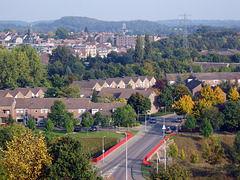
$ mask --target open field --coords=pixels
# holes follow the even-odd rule
[[[179,155],[181,151],[183,148],[186,158],[185,160],[180,160],[177,156],[174,160],[174,162],[179,163],[186,167],[187,168],[191,171],[193,176],[192,179],[196,180],[211,179],[234,179],[230,177],[229,177],[226,169],[227,168],[223,167],[229,163],[228,155],[229,149],[233,144],[236,134],[228,133],[213,134],[218,136],[221,142],[221,144],[224,149],[224,154],[222,164],[216,165],[211,165],[205,162],[207,161],[202,156],[202,150],[204,143],[206,140],[201,136],[197,134],[191,134],[183,133],[178,136],[173,136],[173,138],[178,148],[178,153]],[[194,164],[190,162],[190,157],[192,153],[194,153],[198,155],[199,161],[198,163]],[[143,167],[142,170],[144,177],[149,177],[148,173],[151,168],[149,167]],[[152,166],[156,166],[156,163],[152,163]],[[162,164],[159,165],[162,166]]]

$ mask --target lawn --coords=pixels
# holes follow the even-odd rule
[[[202,157],[202,148],[204,144],[205,140],[203,137],[197,134],[193,134],[193,135],[185,133],[183,133],[178,136],[173,136],[173,138],[178,148],[179,155],[181,151],[183,148],[186,158],[186,159],[182,161],[178,157],[174,159],[174,161],[181,164],[187,168],[191,171],[193,176],[191,179],[197,180],[200,179],[232,179],[234,178],[228,177],[228,173],[225,168],[224,166],[228,164],[229,163],[228,154],[229,149],[233,144],[236,134],[230,133],[226,133],[216,134],[219,138],[221,142],[221,144],[224,149],[224,153],[223,160],[222,164],[216,165],[210,165],[205,161],[207,160]],[[194,164],[190,162],[190,157],[192,153],[194,153],[198,155],[199,161],[198,163]],[[146,174],[152,169],[148,167],[144,167],[146,168],[142,168],[142,172],[145,177],[149,177],[149,174]],[[156,166],[156,163],[152,163],[153,166]]]
[[[84,150],[88,153],[89,153],[92,158],[95,158],[101,155],[102,151],[102,137],[105,136],[104,139],[104,144],[105,152],[119,142],[120,138],[125,138],[125,136],[126,135],[117,133],[114,131],[99,131],[93,132],[89,131],[87,132],[83,131],[66,134],[66,131],[64,130],[53,130],[54,133],[56,137],[69,136],[70,136],[78,140],[82,143],[83,147]],[[134,135],[139,131],[133,130],[128,131]],[[41,131],[43,130],[37,130],[37,132]]]

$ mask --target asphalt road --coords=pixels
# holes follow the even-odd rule
[[[160,143],[163,138],[162,135],[162,126],[163,122],[162,118],[158,118],[157,124],[147,124],[147,131],[145,132],[143,127],[138,134],[136,134],[134,138],[128,141],[127,155],[127,159],[128,167],[127,172],[128,180],[133,179],[139,180],[143,179],[141,175],[141,163],[144,157],[159,143]],[[100,162],[99,166],[100,170],[104,177],[113,177],[114,180],[122,180],[126,179],[126,149],[124,144],[110,155],[106,157],[104,163]],[[165,119],[166,127],[172,125],[177,125],[180,123],[175,123],[175,121],[178,116],[174,115]]]

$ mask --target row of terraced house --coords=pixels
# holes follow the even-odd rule
[[[94,88],[98,91],[98,97],[99,99],[107,93],[113,95],[117,98],[123,98],[127,99],[134,93],[138,92],[151,100],[152,106],[150,113],[158,112],[158,109],[156,95],[153,90],[146,90],[150,87],[155,84],[156,81],[154,77],[150,76],[141,76],[137,77],[126,77],[95,80],[83,81],[77,81],[73,82],[73,85],[80,85],[81,89],[79,93],[79,98],[44,98],[44,94],[47,89],[46,87],[31,87],[11,89],[0,90],[0,124],[4,124],[11,113],[13,118],[18,123],[22,123],[26,125],[28,120],[31,118],[35,121],[37,126],[43,126],[47,118],[47,114],[51,111],[51,107],[54,103],[55,100],[59,100],[64,103],[68,112],[72,112],[75,118],[81,119],[82,113],[89,112],[93,116],[97,112],[101,112],[102,115],[111,115],[116,108],[124,106],[124,103],[91,103],[91,96]],[[133,88],[128,88],[131,86]]]

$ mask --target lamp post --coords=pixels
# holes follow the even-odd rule
[[[165,139],[164,141],[164,168],[166,172],[166,152]],[[163,138],[165,138],[165,128],[166,130],[165,123],[165,117],[163,117],[163,129],[162,127],[163,133]]]
[[[145,111],[145,133],[146,131],[146,117],[147,111]]]
[[[125,134],[126,138],[125,137],[126,144],[125,142],[126,146],[126,161],[125,159],[126,163],[126,180],[128,179],[127,173],[128,175],[127,170],[127,133],[125,132],[123,132],[123,134]],[[118,133],[122,133],[122,132],[115,132]]]
[[[105,137],[107,136],[103,136],[102,139],[102,147],[103,159],[102,163],[104,163],[104,151],[105,153],[104,146],[104,137]]]
[[[127,133],[125,133],[126,137],[125,140],[126,138],[126,180],[127,180]]]

